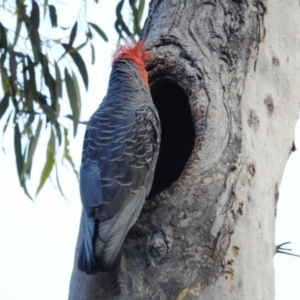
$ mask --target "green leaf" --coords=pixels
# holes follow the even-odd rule
[[[35,0],[32,0],[32,7],[30,19],[31,23],[32,26],[37,29],[39,28],[40,18],[39,6],[38,5]]]
[[[24,96],[25,100],[23,103],[23,110],[30,111],[34,110],[33,109],[33,101],[31,85],[32,85],[31,81],[27,77],[28,66],[26,64],[25,60],[22,60],[23,79],[23,84],[22,93]],[[25,130],[24,131],[25,133]]]
[[[23,168],[24,160],[22,153],[21,139],[21,135],[19,126],[17,122],[15,124],[14,137],[14,141],[15,153],[17,170],[21,186],[23,186],[23,184],[21,176]]]
[[[81,101],[80,92],[79,85],[77,79],[77,78],[74,72],[72,74],[72,79],[73,83],[76,93],[78,101],[77,104],[79,112],[79,116],[80,118],[81,108]]]
[[[104,41],[108,42],[108,39],[105,33],[100,29],[98,25],[94,24],[95,23],[88,22],[89,25],[101,36],[104,40]]]
[[[54,112],[56,112],[57,105],[58,99],[56,88],[56,83],[53,77],[50,72],[47,58],[43,53],[39,52],[38,53],[38,57],[40,62],[41,62],[43,73],[45,80],[45,82],[49,90],[51,97],[51,106]]]
[[[22,186],[25,193],[32,201],[33,199],[29,193],[27,189],[26,183],[24,182],[23,181],[23,186]]]
[[[84,43],[80,44],[78,47],[74,48],[71,48],[73,49],[68,52],[72,53],[77,52],[84,47],[85,47],[88,42],[88,38]]]
[[[9,93],[10,92],[10,88],[9,79],[7,72],[5,68],[2,68],[1,71],[2,86],[3,90],[5,93]]]
[[[45,78],[45,81],[48,79],[45,77],[49,76],[50,70],[49,72],[48,60],[47,58],[42,52],[38,51],[38,63],[39,61],[42,67],[43,74]]]
[[[136,7],[132,7],[133,17],[134,21],[133,19],[133,30],[134,34],[139,34],[141,33],[141,29],[139,25],[139,12],[137,8]]]
[[[39,32],[35,27],[31,27],[28,31],[29,36],[32,47],[35,60],[36,61],[37,61],[39,56],[38,53],[41,52],[41,41],[40,37]]]
[[[41,50],[41,41],[39,31],[40,16],[39,7],[35,0],[32,0],[32,8],[30,18],[27,17],[26,12],[26,6],[22,4],[21,11],[17,13],[20,18],[20,20],[24,20],[29,37],[31,43],[35,61],[37,61],[39,56],[38,52],[42,51]]]
[[[49,11],[51,23],[52,27],[57,27],[57,16],[56,9],[54,5],[49,5],[48,8],[49,6]]]
[[[55,60],[55,65],[54,63],[55,69],[55,73],[56,81],[55,79],[56,85],[56,89],[57,97],[63,98],[62,97],[62,82],[60,70],[56,61]]]
[[[62,44],[62,45],[72,58],[76,65],[81,75],[87,91],[88,87],[88,75],[86,67],[84,62],[81,56],[78,52],[72,52],[73,49],[68,47],[68,45],[64,44]]]
[[[91,63],[94,64],[95,62],[95,50],[93,44],[91,44],[91,55],[92,59]]]
[[[140,23],[143,15],[145,4],[145,0],[140,0],[139,5],[139,9],[138,7],[139,12],[139,16],[138,23]]]
[[[79,179],[79,175],[75,167],[75,165],[72,159],[69,148],[70,143],[68,137],[68,131],[65,127],[64,130],[64,142],[65,142],[63,158],[67,160],[71,166],[73,171],[77,178],[78,179]]]
[[[42,66],[43,70],[44,73],[44,68],[47,63],[47,61],[46,57],[42,52],[38,52],[38,62],[40,62]]]
[[[66,67],[65,70],[65,78],[67,91],[71,109],[72,110],[73,118],[74,136],[76,135],[77,131],[77,129],[80,117],[81,101],[80,94],[76,77],[74,73],[73,73],[71,77]]]
[[[3,26],[1,22],[0,23],[0,49],[4,48],[5,49],[7,48],[7,44],[6,31],[5,27]]]
[[[62,141],[61,134],[61,128],[59,123],[57,121],[57,124],[55,124],[56,133],[56,137],[58,141],[59,146],[60,146]]]
[[[5,49],[1,55],[0,58],[0,73],[1,71],[1,70],[3,66],[6,59],[7,51],[7,49]]]
[[[17,70],[17,65],[14,51],[9,51],[9,66],[11,77],[11,81],[13,85],[15,83],[17,79],[17,74],[16,76]]]
[[[121,12],[123,7],[124,1],[125,0],[121,0],[118,4],[116,8],[116,15],[117,19],[115,23],[115,27],[120,36],[120,37],[124,38],[122,35],[122,31],[124,31],[129,37],[133,35],[132,34],[125,23],[123,19],[122,14]]]
[[[133,17],[133,28],[134,34],[140,34],[142,30],[141,31],[140,22],[142,17],[145,4],[145,2],[144,0],[140,0],[139,2],[139,6],[137,9],[135,5],[136,3],[136,1],[133,1],[130,3],[132,11]]]
[[[15,34],[13,43],[12,48],[14,48],[17,43],[18,39],[19,38],[22,24],[22,20],[19,16],[18,14],[17,20]]]
[[[58,168],[57,164],[55,164],[56,176],[56,180],[58,188],[61,194],[64,198],[66,200],[67,200],[62,190],[62,188],[60,184],[58,173]]]
[[[9,114],[9,115],[3,128],[3,133],[2,138],[3,138],[5,133],[10,120],[12,114],[12,110]]]
[[[31,132],[31,126],[33,122],[35,119],[35,115],[36,115],[34,111],[31,111],[29,115],[29,117],[24,127],[24,128],[23,132],[27,133]]]
[[[30,176],[31,169],[33,157],[38,143],[42,126],[43,123],[41,117],[39,120],[35,134],[30,138],[29,150],[27,156],[26,162],[23,168],[21,177],[23,180],[24,175],[26,175]]]
[[[49,90],[51,97],[51,107],[55,113],[58,106],[58,98],[56,90],[56,83],[54,79],[50,73],[49,72],[49,76],[46,83],[49,89]]]
[[[50,122],[54,125],[57,123],[57,117],[55,113],[51,107],[47,104],[41,104],[40,107],[41,107],[43,111],[46,115]]]
[[[74,41],[76,37],[77,31],[77,25],[78,27],[77,21],[76,21],[71,31],[70,37],[68,45],[70,47],[72,47]]]
[[[6,92],[0,103],[0,119],[2,118],[6,111],[9,105],[9,94],[7,93]]]
[[[49,177],[53,168],[55,161],[55,137],[52,127],[51,129],[51,133],[47,148],[46,161],[40,178],[40,182],[36,192],[36,197],[44,185],[46,181]]]
[[[37,91],[36,87],[35,70],[35,66],[32,61],[29,55],[27,55],[27,61],[29,74],[30,84],[30,92],[32,95],[32,99],[38,100],[37,99]]]

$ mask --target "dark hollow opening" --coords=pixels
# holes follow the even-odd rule
[[[151,92],[154,103],[158,111],[160,119],[162,131],[162,136],[160,150],[152,187],[148,199],[166,189],[179,178],[190,156],[194,146],[195,138],[195,131],[188,99],[182,88],[172,81],[168,79],[161,79],[154,84],[151,88]]]

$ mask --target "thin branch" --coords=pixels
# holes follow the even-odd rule
[[[286,242],[281,244],[280,244],[276,246],[276,253],[286,254],[291,256],[300,257],[300,255],[295,254],[287,252],[285,251],[292,251],[292,249],[282,248],[284,245],[291,244],[291,242]]]

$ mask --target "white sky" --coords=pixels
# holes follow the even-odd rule
[[[4,141],[6,154],[0,151],[0,300],[7,300],[63,300],[67,299],[70,276],[72,271],[75,246],[78,231],[81,206],[79,196],[78,183],[73,174],[62,166],[59,172],[63,188],[68,201],[64,199],[51,183],[47,183],[35,202],[30,201],[24,194],[18,183],[13,147],[13,131],[8,129]],[[109,38],[109,43],[103,42],[95,33],[96,64],[91,66],[87,63],[90,80],[89,93],[82,93],[82,120],[87,120],[97,107],[105,94],[110,71],[111,57],[117,41],[117,36],[114,29],[115,12],[116,0],[114,1],[99,1],[100,5],[91,5],[89,12],[89,20],[100,25]],[[277,244],[288,241],[292,241],[292,247],[295,253],[300,254],[300,220],[299,216],[300,208],[299,196],[300,192],[300,134],[295,139],[299,149],[290,156],[281,185],[277,216],[277,223],[276,240]],[[277,254],[274,260],[276,271],[276,300],[300,300],[300,259],[285,255]],[[77,17],[77,1],[65,0],[58,14],[59,25],[70,26]],[[76,139],[71,143],[71,150],[75,163],[79,167],[85,127],[80,125]],[[42,136],[39,145],[38,152],[35,158],[35,173],[40,174],[45,158],[45,146],[48,140],[48,136]],[[39,178],[33,178],[29,186],[32,191],[37,187]],[[85,52],[86,61],[90,62],[90,49]],[[298,123],[298,134],[300,131],[300,123]],[[3,126],[3,120],[0,124],[1,131]]]

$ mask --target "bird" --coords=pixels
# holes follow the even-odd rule
[[[80,193],[83,209],[82,216],[83,240],[78,260],[78,269],[88,274],[92,274],[115,271],[120,265],[124,240],[129,230],[136,222],[151,188],[159,152],[161,137],[161,128],[158,112],[152,99],[148,82],[148,76],[145,66],[149,56],[141,41],[133,44],[122,45],[118,47],[114,55],[107,93],[100,105],[88,121],[84,138],[80,171]]]

